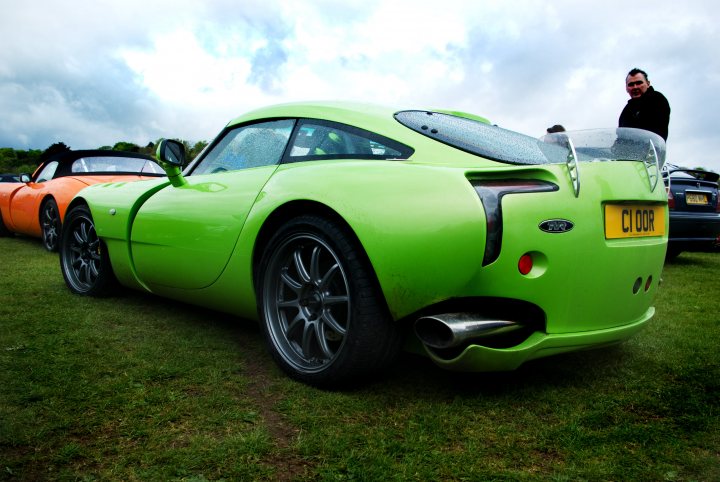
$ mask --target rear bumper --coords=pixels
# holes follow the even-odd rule
[[[680,249],[690,251],[701,251],[717,249],[720,235],[720,213],[705,213],[701,214],[677,212],[670,211],[669,234],[668,242],[670,248]]]
[[[536,332],[519,345],[509,348],[499,349],[486,347],[478,345],[470,345],[457,357],[450,359],[442,359],[430,349],[425,348],[427,355],[439,366],[445,369],[457,371],[476,372],[508,371],[516,369],[525,362],[532,360],[562,353],[576,351],[588,348],[595,348],[615,344],[623,341],[640,331],[643,327],[652,317],[655,311],[654,307],[650,307],[640,318],[630,323],[617,327],[591,331],[571,333],[551,334]]]
[[[707,213],[701,214],[677,212],[670,211],[669,216],[670,220],[669,227],[669,240],[684,239],[715,239],[720,233],[720,213]]]

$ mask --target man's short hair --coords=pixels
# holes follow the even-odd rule
[[[634,76],[638,74],[642,74],[647,82],[648,76],[646,72],[638,68],[632,68],[634,69],[630,70],[626,77],[626,78],[629,77]]]
[[[561,125],[557,124],[546,129],[546,130],[548,134],[552,133],[565,132],[565,128]]]

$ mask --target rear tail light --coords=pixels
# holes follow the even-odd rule
[[[717,202],[716,203],[716,212],[720,213],[720,191],[716,197]]]
[[[675,202],[674,197],[671,190],[669,188],[668,191],[668,208],[670,209],[674,209],[675,207]]]
[[[559,187],[554,183],[538,180],[514,179],[505,179],[501,180],[470,180],[480,198],[485,211],[487,227],[486,243],[482,265],[487,266],[496,260],[499,256],[502,243],[503,222],[502,215],[502,199],[505,195],[529,193],[551,192],[558,191]]]

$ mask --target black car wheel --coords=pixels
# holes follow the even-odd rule
[[[682,252],[682,250],[678,248],[670,246],[668,246],[666,253],[666,258],[665,256],[666,261],[671,261],[677,258]]]
[[[287,223],[278,230],[269,242],[261,260],[257,285],[258,305],[263,328],[273,358],[290,376],[307,383],[323,386],[344,384],[360,376],[376,371],[389,362],[397,351],[399,342],[398,328],[391,319],[366,256],[352,235],[337,223],[315,216],[302,216]]]
[[[59,213],[57,204],[52,198],[43,203],[40,216],[40,223],[42,231],[42,241],[45,249],[51,252],[54,252],[58,250],[58,243],[61,226]]]
[[[105,245],[98,237],[89,208],[84,205],[78,205],[67,213],[59,247],[61,270],[66,283],[70,290],[77,294],[95,296],[108,295],[115,283],[115,279]]]
[[[4,223],[2,218],[2,214],[0,211],[0,237],[12,236],[13,233],[8,229],[7,228]]]

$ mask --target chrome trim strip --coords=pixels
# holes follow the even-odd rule
[[[649,140],[650,148],[646,157],[646,160],[644,161],[648,176],[650,187],[650,191],[653,192],[657,185],[660,174],[659,160],[658,156],[657,151],[652,140]],[[654,166],[655,168],[654,172],[651,172],[651,167]]]
[[[570,150],[567,157],[566,164],[570,177],[573,187],[575,198],[579,197],[580,186],[578,158],[572,139],[568,137],[567,139]]]

